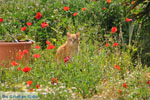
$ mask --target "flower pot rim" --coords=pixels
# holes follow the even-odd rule
[[[0,45],[7,45],[20,44],[33,44],[33,42],[31,41],[26,41],[14,42],[7,42],[3,40],[0,40]]]

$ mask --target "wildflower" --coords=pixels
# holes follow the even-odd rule
[[[82,11],[85,11],[86,9],[87,8],[82,8]]]
[[[18,60],[23,59],[21,58],[25,55],[24,54],[20,49],[16,55],[16,59]]]
[[[103,10],[106,10],[106,7],[104,7]]]
[[[25,26],[21,28],[22,31],[26,31],[26,26]]]
[[[114,43],[115,44],[111,45],[115,47],[118,46],[118,43]]]
[[[38,45],[34,47],[37,49],[40,49],[40,46]]]
[[[47,45],[51,45],[51,41],[50,43],[47,39],[46,43]]]
[[[119,66],[116,65],[113,67],[117,68]]]
[[[132,21],[132,19],[126,18],[126,22],[128,22]]]
[[[41,28],[47,27],[49,25],[45,22],[44,22],[41,24]]]
[[[12,66],[16,66],[19,65],[16,61],[12,61],[12,64],[11,62]]]
[[[28,90],[30,91],[28,92],[33,92],[34,89],[32,88]]]
[[[65,63],[70,60],[70,57],[68,56],[64,58],[64,61]]]
[[[107,3],[110,3],[111,1],[112,0],[107,0]]]
[[[77,16],[78,13],[76,11],[73,15],[73,16]]]
[[[64,6],[64,11],[68,11],[70,9],[67,5],[65,8]]]
[[[37,83],[36,88],[39,89],[40,85],[38,84]]]
[[[17,70],[20,71],[21,69],[21,67],[18,67]]]
[[[119,88],[118,92],[121,96],[122,93],[122,90],[120,89]]]
[[[26,82],[28,83],[27,84],[30,86],[31,86],[32,82],[31,80]]]
[[[41,19],[42,15],[40,12],[37,12],[35,17],[37,20]]]
[[[107,43],[104,45],[107,47],[110,45]]]
[[[127,84],[125,83],[123,83],[123,87],[126,88],[127,88]]]
[[[120,70],[120,66],[117,66],[117,69]]]
[[[116,32],[117,31],[117,27],[112,27],[111,32],[112,34]]]
[[[39,58],[41,56],[38,54],[34,54],[33,57],[35,58]]]
[[[135,2],[136,1],[131,1],[131,4],[134,4]]]
[[[150,81],[147,81],[147,84],[150,85]]]
[[[0,18],[0,22],[3,22],[3,18]]]
[[[30,22],[25,23],[28,25],[26,26],[31,26],[33,24]]]
[[[56,47],[54,45],[50,45],[46,48],[48,49],[46,50],[53,49]]]
[[[26,67],[21,70],[26,73],[30,71],[32,69],[30,67]]]
[[[26,54],[28,53],[28,50],[23,50],[23,53]]]
[[[58,79],[56,78],[52,78],[51,81],[53,84],[58,84]]]

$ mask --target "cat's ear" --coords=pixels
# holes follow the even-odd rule
[[[76,36],[79,37],[80,36],[80,32],[77,32]]]
[[[67,33],[67,37],[70,37],[70,33],[68,31]]]

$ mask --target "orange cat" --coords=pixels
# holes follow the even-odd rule
[[[66,43],[60,46],[57,50],[56,55],[56,59],[57,63],[59,63],[60,65],[61,60],[64,60],[64,58],[69,56],[71,58],[76,54],[78,53],[79,49],[79,39],[80,33],[79,32],[76,34],[70,34],[68,31],[67,35],[67,39]]]

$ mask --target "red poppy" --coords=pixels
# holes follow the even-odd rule
[[[120,66],[116,65],[114,66],[116,70],[117,69],[120,70]]]
[[[53,84],[58,84],[58,79],[56,78],[52,78],[51,81]]]
[[[37,83],[36,88],[39,89],[40,85],[38,84]]]
[[[19,65],[16,61],[12,61],[12,64],[11,62],[12,66],[16,66]]]
[[[0,18],[0,22],[3,22],[3,18]]]
[[[46,43],[47,45],[51,45],[51,42],[47,40]]]
[[[37,20],[41,19],[42,15],[40,12],[37,12],[35,17]]]
[[[21,69],[21,67],[18,67],[17,70],[20,71]]]
[[[114,68],[117,68],[119,66],[115,65]]]
[[[147,84],[150,85],[150,81],[147,81]]]
[[[107,47],[110,45],[107,43],[104,45]]]
[[[30,86],[31,86],[32,82],[31,80],[26,82],[28,83],[27,84]]]
[[[53,49],[56,47],[54,45],[50,45],[46,48],[48,49],[46,50]]]
[[[111,32],[112,34],[116,32],[117,32],[117,27],[112,27]]]
[[[30,67],[26,67],[21,70],[26,73],[30,71],[32,69]]]
[[[117,66],[117,69],[120,70],[120,66]]]
[[[107,0],[107,3],[110,3],[111,1],[112,0]]]
[[[22,31],[26,31],[26,26],[25,26],[21,28]]]
[[[86,9],[87,8],[82,8],[82,11],[85,11]]]
[[[135,2],[136,1],[131,1],[131,4],[134,4]]]
[[[41,25],[41,28],[44,28],[48,26],[49,25],[45,22],[44,21]]]
[[[33,24],[30,22],[25,23],[28,25],[26,26],[31,26]]]
[[[122,90],[120,89],[119,88],[118,92],[121,96],[122,93]]]
[[[65,63],[70,60],[70,57],[68,56],[64,58],[64,61]]]
[[[111,45],[115,47],[118,46],[118,43],[114,43],[115,44]]]
[[[32,88],[28,90],[30,91],[28,92],[33,92],[34,89]]]
[[[127,84],[125,83],[123,83],[123,87],[126,88],[127,88]]]
[[[106,7],[104,7],[103,10],[106,10]]]
[[[38,45],[34,47],[37,49],[40,49],[40,46]]]
[[[36,58],[40,58],[40,55],[38,54],[34,54],[33,57]]]
[[[70,9],[67,5],[65,8],[64,6],[64,11],[68,11]]]
[[[126,18],[126,22],[128,22],[132,21],[132,19]]]
[[[28,50],[23,50],[23,53],[26,54],[28,53]]]
[[[23,59],[21,58],[25,55],[24,54],[20,49],[16,55],[16,59],[18,60]]]
[[[73,15],[73,16],[77,16],[78,13],[76,11]]]

